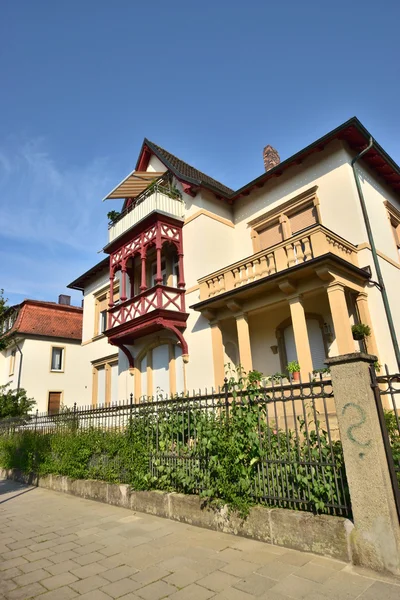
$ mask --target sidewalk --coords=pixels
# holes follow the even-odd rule
[[[0,481],[0,598],[10,600],[37,598],[44,600],[66,600],[77,598],[84,600],[159,600],[163,598],[170,600],[286,600],[290,599],[325,600],[400,600],[400,581],[352,567],[343,563],[246,539],[218,533],[131,511],[42,489],[33,488],[6,481]]]

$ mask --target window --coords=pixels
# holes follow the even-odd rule
[[[384,203],[387,209],[387,210],[394,241],[397,249],[397,255],[400,260],[400,211],[396,209],[394,205],[389,202],[385,201]]]
[[[60,392],[49,392],[48,405],[48,414],[52,415],[57,414],[60,412],[61,401],[61,397],[62,393]]]
[[[391,219],[391,224],[392,230],[394,237],[395,242],[399,256],[400,258],[400,221],[395,221],[392,217]]]
[[[254,253],[269,248],[287,239],[301,231],[319,223],[320,219],[318,206],[319,202],[315,192],[317,188],[315,187],[310,190],[283,204],[251,222],[253,243]]]
[[[178,287],[179,277],[179,257],[176,255],[174,255],[172,265],[172,281],[171,283],[172,287]]]
[[[290,228],[292,235],[293,235],[302,230],[315,225],[318,221],[317,212],[315,206],[309,205],[302,209],[289,216],[289,220]]]
[[[94,362],[93,367],[93,376],[92,399],[92,403],[95,405],[108,405],[118,401],[118,377],[119,373],[118,366],[118,359],[117,355]]]
[[[10,376],[14,374],[15,364],[16,356],[16,352],[17,351],[13,350],[10,355],[10,363],[9,374]]]
[[[99,315],[99,334],[104,332],[107,328],[107,310],[105,309],[106,310],[102,310]]]
[[[52,347],[51,362],[51,371],[56,371],[60,372],[63,371],[64,365],[64,348],[60,347]]]
[[[259,242],[261,247],[260,249],[265,249],[279,243],[284,239],[283,235],[282,226],[280,222],[276,222],[258,231]]]

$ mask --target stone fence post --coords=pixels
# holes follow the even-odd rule
[[[376,405],[369,368],[377,358],[360,352],[331,358],[326,361],[330,368],[339,428],[343,449],[346,471],[350,492],[354,522],[354,528],[350,535],[350,540],[353,563],[376,570],[400,574],[400,527]]]

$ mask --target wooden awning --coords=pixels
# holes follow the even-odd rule
[[[151,182],[158,179],[164,175],[164,172],[138,171],[134,171],[130,174],[102,200],[115,199],[119,199],[134,198],[149,186]]]

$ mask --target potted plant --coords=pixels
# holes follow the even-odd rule
[[[120,216],[120,212],[114,210],[107,212],[107,218],[108,218],[111,225],[115,223],[118,219]]]
[[[290,362],[289,362],[286,368],[286,369],[293,379],[295,381],[299,381],[300,379],[300,366],[298,362],[296,361],[292,361]]]
[[[352,326],[352,332],[354,341],[355,340],[363,340],[371,334],[371,331],[369,326],[362,323],[360,323]]]

